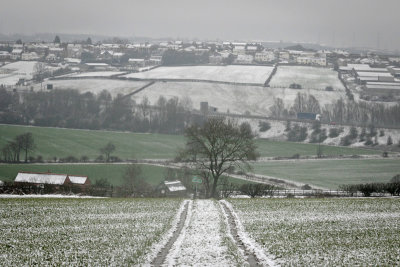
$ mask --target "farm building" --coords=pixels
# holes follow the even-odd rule
[[[364,92],[365,92],[370,95],[382,96],[385,95],[400,95],[400,83],[392,82],[367,82],[365,86],[364,87]]]
[[[70,175],[66,174],[44,173],[23,172],[19,172],[16,177],[14,181],[16,183],[26,183],[36,185],[38,186],[48,184],[48,185],[65,186],[78,186],[84,188],[90,186],[90,179],[86,176]]]
[[[181,197],[186,196],[187,192],[187,190],[185,186],[183,185],[181,181],[177,180],[173,181],[165,181],[160,184],[157,189],[158,193],[162,196],[175,197]]]

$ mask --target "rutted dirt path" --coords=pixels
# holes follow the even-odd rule
[[[229,229],[234,240],[239,249],[246,252],[245,253],[247,257],[246,260],[250,267],[251,266],[263,266],[259,262],[256,256],[253,252],[246,248],[246,247],[242,240],[240,239],[237,227],[236,222],[232,214],[232,213],[224,202],[220,202],[220,205],[223,211],[226,215],[228,220],[229,227],[227,228]]]
[[[221,200],[219,203],[223,211],[228,218],[229,228],[234,239],[237,245],[241,250],[245,251],[246,259],[247,263],[251,266],[271,266],[269,267],[279,266],[270,256],[266,255],[264,251],[254,240],[250,238],[244,230],[244,228],[241,223],[231,204],[225,200]]]
[[[255,244],[244,232],[239,220],[230,203],[223,201],[218,202],[214,200],[187,200],[181,213],[177,215],[178,221],[175,230],[164,247],[159,252],[150,265],[153,266],[276,266],[276,264],[265,255],[260,247]]]
[[[157,255],[156,257],[151,263],[152,266],[162,266],[172,246],[175,242],[179,236],[185,224],[187,218],[189,207],[191,204],[188,200],[185,204],[183,212],[181,214],[177,227],[175,231],[167,243]]]

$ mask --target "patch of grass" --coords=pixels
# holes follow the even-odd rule
[[[290,157],[298,153],[301,156],[316,156],[317,152],[318,144],[312,144],[291,142],[277,141],[271,141],[260,139],[256,141],[258,149],[262,157]],[[350,155],[361,155],[380,154],[383,152],[371,149],[343,147],[335,146],[321,145],[322,149],[322,154],[327,156]]]
[[[340,184],[352,184],[374,182],[387,182],[395,175],[400,173],[400,159],[372,159],[348,160],[315,160],[262,162],[253,164],[254,172],[258,174],[268,175],[276,177],[295,181],[303,183],[332,189],[336,189]]]
[[[8,141],[11,140],[17,135],[28,132],[32,132],[36,146],[35,155],[42,155],[45,160],[51,159],[55,156],[59,158],[70,156],[74,156],[78,158],[85,155],[92,159],[97,158],[100,154],[100,148],[104,147],[108,142],[112,142],[116,147],[116,151],[111,155],[117,156],[124,160],[127,159],[153,159],[174,158],[179,148],[184,146],[184,140],[183,136],[159,134],[143,134],[123,132],[84,130],[41,127],[32,127],[5,125],[0,125],[0,148]]]
[[[16,136],[28,132],[32,132],[37,147],[33,155],[42,155],[44,160],[52,160],[53,157],[62,158],[69,156],[73,156],[79,159],[82,156],[86,156],[93,161],[100,153],[100,148],[105,146],[108,142],[112,142],[116,147],[115,152],[111,155],[116,156],[122,159],[170,159],[175,157],[179,149],[184,147],[185,143],[184,136],[176,135],[154,134],[143,134],[124,132],[101,131],[87,130],[67,129],[43,127],[34,127],[7,125],[0,125],[0,147],[4,146],[8,141],[12,140]],[[279,142],[260,139],[255,142],[262,157],[289,157],[298,154],[302,156],[316,155],[317,148],[317,144],[307,144],[288,142]],[[379,151],[367,149],[327,146],[322,146],[324,155],[338,155],[377,154],[382,153]]]

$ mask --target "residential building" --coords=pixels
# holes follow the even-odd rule
[[[23,54],[23,49],[18,48],[14,48],[11,53],[11,59],[16,60],[20,60],[21,58],[22,52]]]
[[[261,52],[255,53],[254,61],[265,63],[270,62],[274,62],[276,59],[275,53],[272,51],[263,51]]]

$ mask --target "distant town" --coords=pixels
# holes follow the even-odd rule
[[[131,43],[115,38],[107,42],[92,42],[91,38],[78,42],[64,42],[56,35],[53,42],[30,42],[24,43],[20,40],[5,42],[0,43],[0,86],[10,90],[27,88],[34,83],[40,82],[47,78],[51,78],[72,73],[99,72],[109,71],[131,73],[148,71],[159,66],[208,65],[265,65],[269,66],[286,65],[299,65],[333,69],[338,72],[338,76],[348,90],[360,92],[360,98],[365,100],[384,101],[395,101],[400,99],[400,56],[379,54],[372,52],[355,53],[341,49],[324,49],[318,50],[304,47],[300,44],[277,48],[267,48],[262,43],[252,42],[233,42],[225,41],[217,42],[185,41],[176,41]]]

